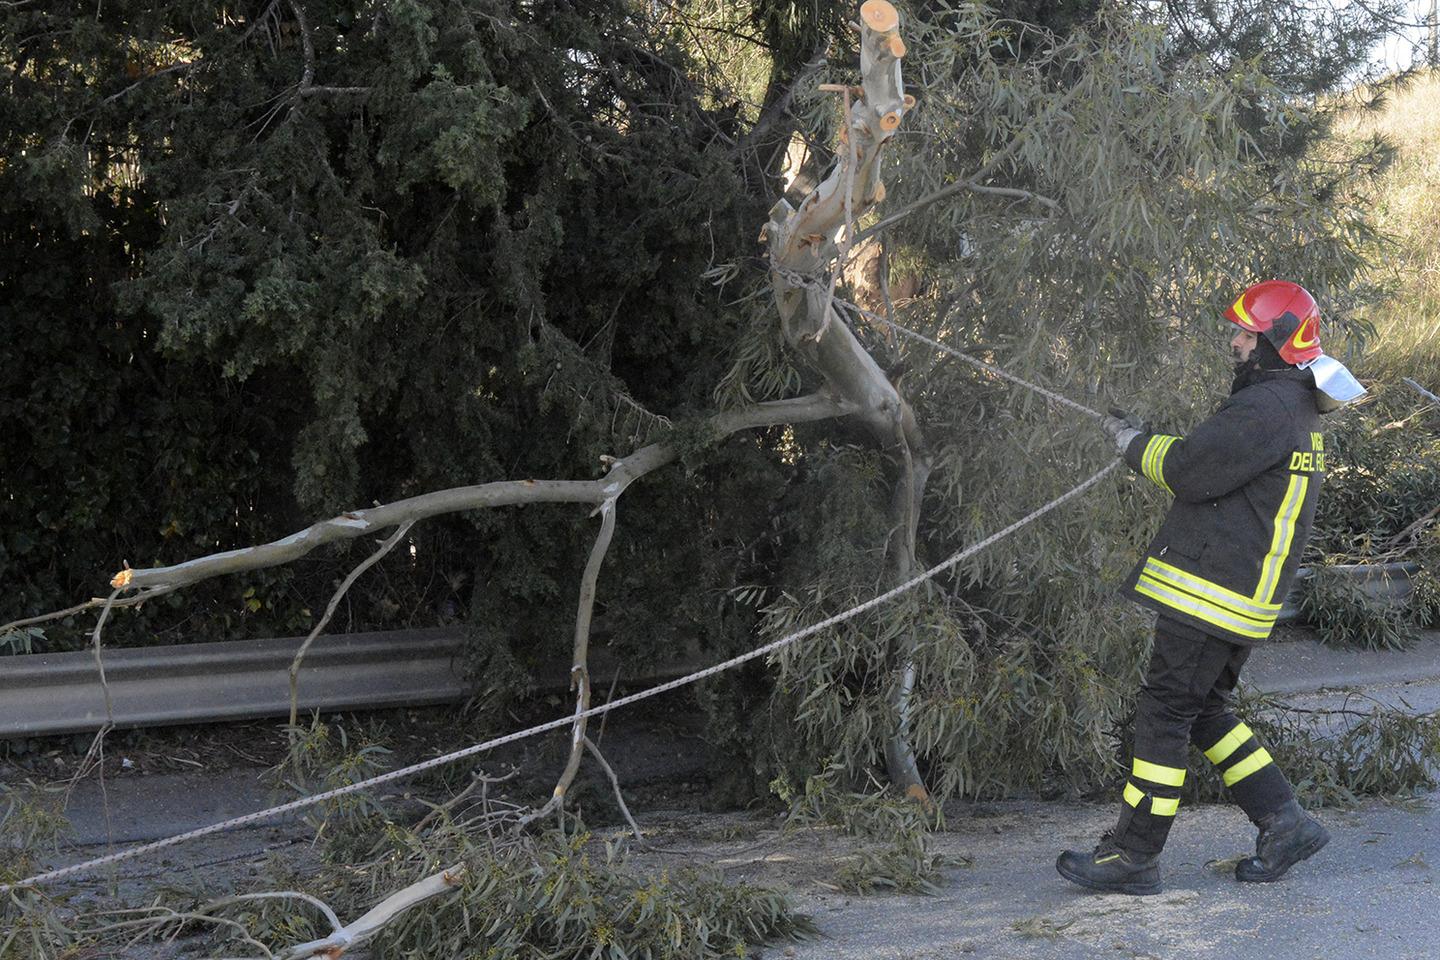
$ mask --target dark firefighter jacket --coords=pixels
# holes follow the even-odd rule
[[[1267,373],[1230,396],[1212,415],[1184,437],[1145,432],[1131,441],[1124,454],[1127,464],[1175,496],[1160,530],[1127,583],[1133,599],[1167,617],[1233,643],[1252,644],[1265,641],[1270,635],[1311,531],[1318,495],[1325,471],[1325,456],[1313,381],[1306,371],[1290,370]]]

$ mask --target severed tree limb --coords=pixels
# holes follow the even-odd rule
[[[582,715],[590,706],[592,687],[588,667],[588,649],[593,611],[600,570],[612,539],[616,520],[616,502],[608,499],[600,508],[602,523],[581,580],[575,625],[571,674],[572,689],[576,690],[576,720],[572,730],[571,750],[565,767],[547,803],[536,812],[522,819],[521,826],[547,816],[563,805],[565,797],[578,772],[586,741],[587,718]]]
[[[281,955],[281,960],[306,960],[313,957],[324,957],[328,960],[336,960],[348,949],[372,937],[403,912],[424,901],[454,889],[463,882],[465,869],[463,864],[458,864],[431,875],[389,896],[350,924],[339,926],[327,937],[294,946]]]
[[[357,579],[367,570],[390,552],[414,524],[415,520],[407,520],[400,524],[392,536],[382,544],[380,548],[355,567],[335,591],[324,613],[295,654],[289,669],[290,697],[290,710],[289,723],[292,730],[292,742],[294,737],[293,731],[298,721],[298,676],[302,662],[313,642],[329,623],[340,602]]]
[[[297,560],[323,545],[352,539],[403,523],[461,511],[534,503],[588,503],[597,506],[619,495],[633,482],[676,459],[679,451],[673,443],[663,440],[645,446],[617,462],[605,477],[593,480],[528,480],[501,481],[437,491],[370,508],[346,512],[273,542],[213,554],[170,566],[123,570],[111,583],[137,590],[159,587],[175,588],[219,576],[278,566]],[[827,393],[820,393],[727,410],[708,418],[706,425],[714,437],[719,438],[750,428],[829,419],[856,413],[857,405]]]

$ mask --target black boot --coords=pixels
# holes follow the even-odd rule
[[[1330,834],[1324,826],[1306,813],[1293,800],[1277,812],[1260,819],[1257,824],[1260,830],[1256,844],[1256,856],[1242,861],[1236,866],[1236,879],[1243,882],[1272,882],[1280,879],[1293,865],[1314,855],[1329,842]]]
[[[1106,834],[1093,853],[1067,850],[1057,858],[1056,868],[1062,877],[1082,886],[1099,891],[1138,895],[1151,895],[1161,893],[1158,854],[1148,855],[1126,850],[1118,846],[1111,835]]]

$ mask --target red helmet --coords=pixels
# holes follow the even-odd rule
[[[1310,361],[1323,354],[1319,342],[1319,309],[1312,295],[1302,287],[1290,281],[1271,280],[1255,284],[1246,289],[1224,314],[1225,318],[1248,331],[1265,336],[1285,362],[1294,365]]]

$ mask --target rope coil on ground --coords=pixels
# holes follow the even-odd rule
[[[540,734],[564,728],[583,718],[596,716],[699,681],[767,655],[884,604],[962,562],[1095,486],[1121,464],[1116,459],[1084,482],[1008,526],[895,587],[867,601],[745,653],[687,675],[589,709],[361,781],[239,817],[6,884],[0,884],[0,894],[93,872],[100,867],[132,859],[191,840],[255,823],[398,780]]]

